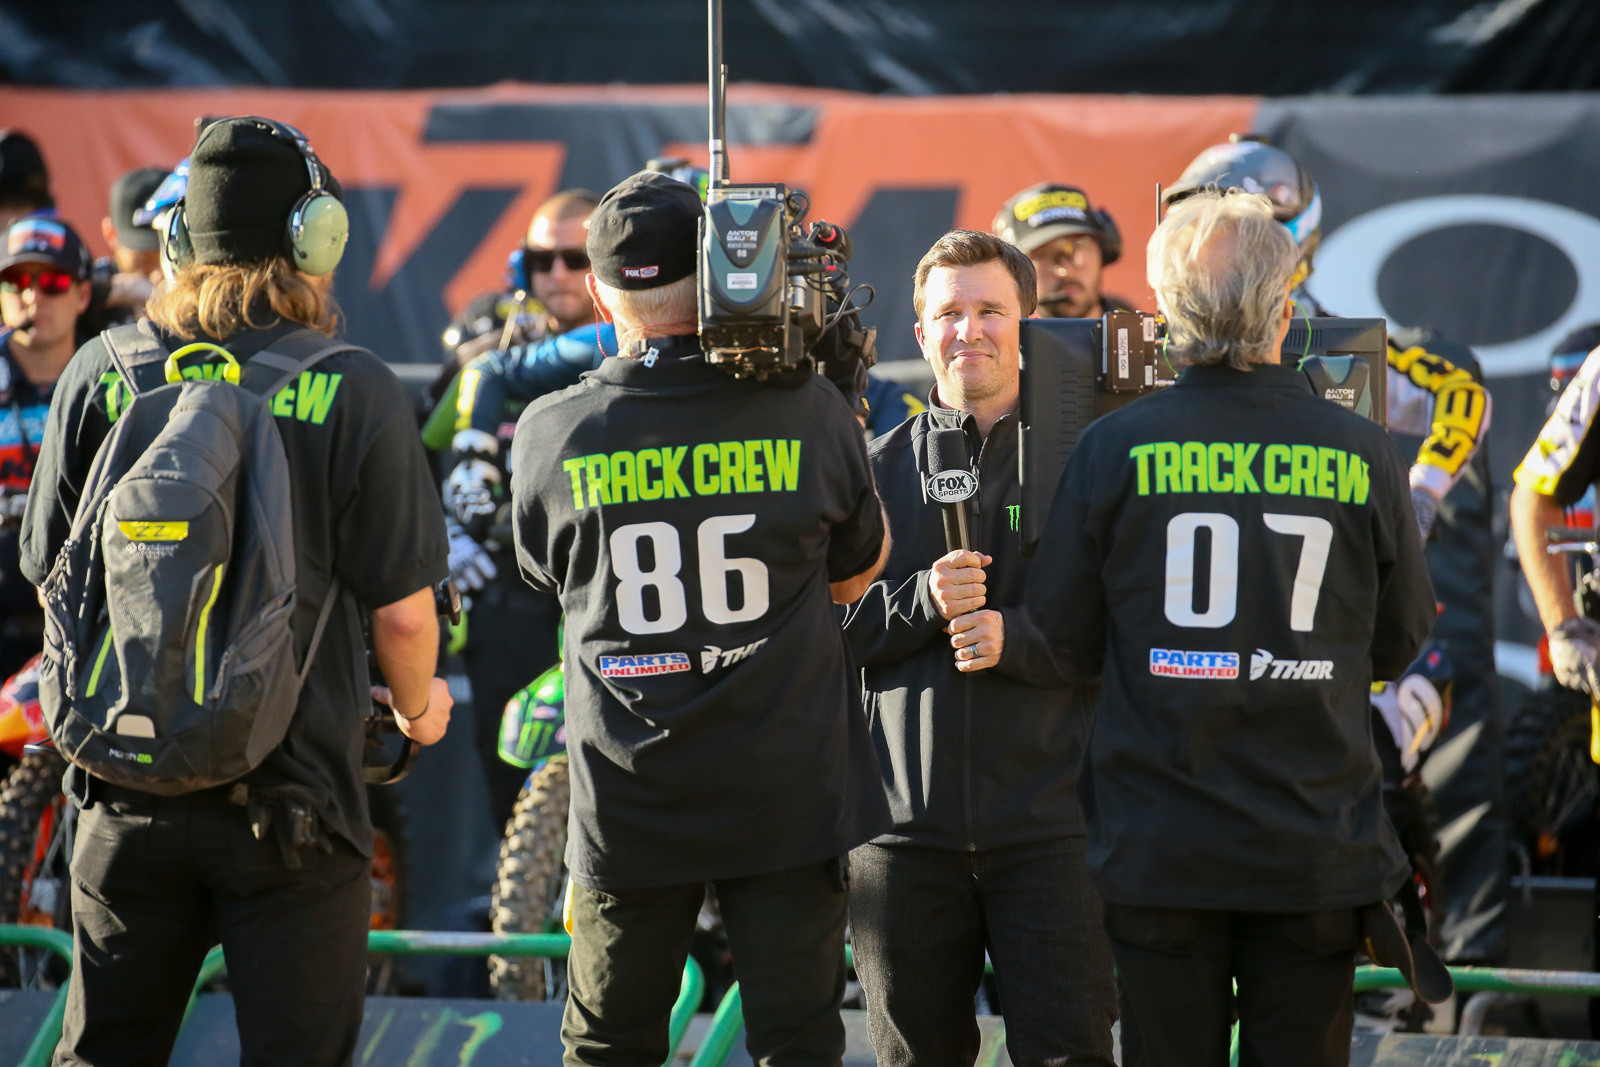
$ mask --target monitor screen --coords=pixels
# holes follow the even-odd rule
[[[1022,500],[1019,530],[1024,554],[1033,552],[1063,470],[1081,433],[1095,418],[1170,384],[1177,372],[1161,355],[1149,361],[1143,387],[1133,390],[1107,382],[1108,356],[1105,327],[1101,319],[1028,319],[1022,323],[1019,454]],[[1293,320],[1282,349],[1284,363],[1300,366],[1316,392],[1381,424],[1386,422],[1386,325],[1384,319],[1348,319],[1333,317],[1303,317]]]

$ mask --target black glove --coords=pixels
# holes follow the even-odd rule
[[[1597,659],[1600,655],[1600,622],[1583,616],[1576,616],[1558,625],[1549,635],[1549,654],[1554,674],[1563,686],[1595,696],[1600,694],[1600,672],[1597,668]]]
[[[245,807],[252,834],[257,840],[264,841],[272,834],[286,867],[297,871],[303,867],[302,850],[314,848],[331,855],[333,845],[318,811],[318,806],[311,792],[303,787],[291,785],[258,787],[237,783],[230,792],[229,800]]]

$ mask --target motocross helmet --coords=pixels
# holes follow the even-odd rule
[[[1187,167],[1178,180],[1162,192],[1163,205],[1170,206],[1202,189],[1238,190],[1265,195],[1272,202],[1274,217],[1289,230],[1300,250],[1301,259],[1292,283],[1297,289],[1311,273],[1313,257],[1321,238],[1322,203],[1319,189],[1310,172],[1284,151],[1271,145],[1262,134],[1231,134],[1228,142],[1207,148]]]

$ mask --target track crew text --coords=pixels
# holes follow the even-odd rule
[[[753,439],[591,454],[564,460],[562,467],[571,480],[575,510],[622,503],[738,493],[791,492],[797,489],[801,449],[799,439]]]
[[[1175,493],[1260,493],[1329,499],[1348,504],[1366,504],[1369,488],[1369,466],[1359,455],[1327,446],[1193,441],[1148,443],[1130,448],[1128,457],[1136,462],[1138,496]]]

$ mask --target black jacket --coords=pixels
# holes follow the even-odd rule
[[[1369,687],[1373,679],[1394,679],[1414,657],[1434,622],[1434,603],[1401,460],[1383,428],[1317,396],[1292,368],[1274,365],[1245,371],[1191,366],[1174,385],[1099,419],[1079,438],[1043,532],[1026,603],[1066,673],[1104,679],[1090,756],[1094,814],[1089,860],[1106,900],[1119,904],[1236,910],[1309,911],[1356,906],[1390,897],[1409,872],[1383,808],[1370,724]]]
[[[847,613],[844,632],[863,675],[865,704],[895,827],[876,842],[956,849],[984,849],[1084,833],[1084,815],[1077,796],[1077,778],[1088,731],[1092,695],[1087,689],[1066,687],[1040,637],[1020,608],[1030,563],[1020,555],[1017,528],[1020,501],[1016,416],[1000,419],[980,446],[974,420],[933,401],[929,409],[873,441],[869,451],[878,490],[888,517],[892,548],[881,576]],[[968,675],[955,670],[952,648],[927,584],[930,566],[946,552],[940,506],[925,499],[926,437],[931,429],[952,426],[965,428],[980,482],[979,494],[968,502],[973,548],[995,558],[986,572],[987,606],[1002,611],[1005,630],[1004,652],[997,667]]]

